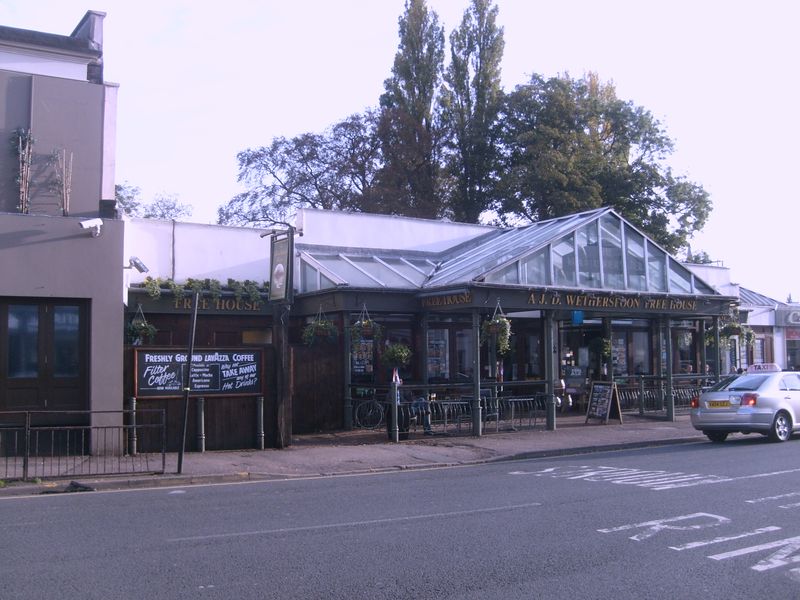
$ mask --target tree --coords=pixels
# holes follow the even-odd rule
[[[191,216],[192,212],[192,206],[178,202],[177,195],[173,194],[158,194],[152,203],[143,206],[141,216],[144,218],[170,220],[179,220],[182,218]]]
[[[123,184],[115,184],[115,197],[117,210],[126,215],[134,217],[141,215],[141,202],[140,198],[141,189],[126,182]]]
[[[380,149],[376,134],[377,118],[374,111],[368,111],[361,115],[352,115],[321,134],[305,133],[290,139],[276,137],[269,146],[246,150],[238,154],[239,168],[238,180],[246,183],[249,188],[218,209],[218,222],[222,224],[255,225],[283,224],[291,221],[297,209],[303,207],[352,211],[376,211],[374,180],[380,164]]]
[[[430,218],[440,216],[444,210],[437,188],[438,166],[438,142],[433,111],[435,96],[441,80],[444,55],[444,29],[438,25],[438,14],[428,10],[425,0],[407,0],[404,13],[399,19],[399,44],[390,76],[384,83],[385,91],[380,100],[381,112],[378,132],[384,161],[376,180],[382,211]]]
[[[578,80],[564,76],[548,79],[535,75],[528,84],[517,87],[506,99],[503,116],[503,168],[494,206],[502,221],[536,221],[604,206],[612,207],[673,254],[684,246],[689,238],[705,224],[711,209],[709,197],[702,187],[672,173],[663,161],[673,150],[672,141],[648,111],[617,98],[613,85],[601,83],[595,74],[590,74]]]
[[[179,203],[175,194],[158,194],[151,204],[143,203],[140,198],[141,192],[140,188],[126,182],[115,186],[115,196],[117,209],[123,214],[132,217],[171,220],[178,220],[192,215],[192,209],[190,205]]]
[[[451,61],[444,74],[445,85],[440,99],[442,120],[447,132],[446,145],[448,151],[446,159],[447,170],[453,182],[448,204],[453,219],[463,222],[478,222],[481,213],[490,207],[491,201],[489,190],[497,164],[498,117],[503,97],[500,79],[502,58],[504,48],[503,29],[496,26],[498,10],[489,0],[472,0],[471,7],[465,11],[460,27],[450,34]]]

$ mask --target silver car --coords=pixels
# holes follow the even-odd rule
[[[701,431],[713,442],[723,442],[730,433],[738,432],[745,433],[757,432],[768,436],[771,440],[780,442],[788,440],[794,431],[800,431],[800,372],[782,371],[778,365],[771,363],[750,366],[746,373],[723,381],[705,391],[698,397],[692,398],[691,421],[694,428]]]

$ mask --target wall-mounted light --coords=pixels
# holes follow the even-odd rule
[[[93,237],[99,237],[101,234],[101,230],[103,223],[102,219],[98,218],[91,219],[81,220],[78,225],[83,229],[88,229]]]
[[[150,272],[148,268],[139,258],[135,256],[131,256],[129,259],[129,265],[123,268],[128,269],[134,268],[140,273],[145,273]]]

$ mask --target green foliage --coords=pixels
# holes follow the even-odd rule
[[[351,342],[354,347],[357,347],[362,339],[372,339],[377,346],[383,338],[383,328],[378,323],[367,317],[357,321],[350,327]]]
[[[672,152],[673,143],[649,112],[617,98],[613,85],[601,83],[596,75],[590,74],[577,81],[566,76],[548,79],[535,75],[528,84],[518,87],[508,96],[504,116],[504,162],[499,189],[497,209],[507,219],[540,220],[605,206],[612,207],[672,253],[687,243],[688,238],[705,224],[711,208],[708,194],[699,186],[674,175],[662,160]]]
[[[401,343],[392,343],[383,349],[381,356],[381,362],[384,366],[392,368],[399,368],[406,367],[410,362],[412,355],[410,348],[406,345]]]
[[[324,318],[318,318],[305,326],[302,332],[302,339],[304,344],[311,346],[317,343],[327,343],[334,342],[338,336],[338,330],[333,322]]]
[[[450,34],[451,61],[444,74],[444,85],[440,98],[441,118],[446,130],[444,141],[446,171],[452,182],[448,204],[453,219],[460,222],[478,222],[481,213],[489,208],[491,203],[490,192],[498,160],[499,114],[503,98],[500,76],[504,47],[503,28],[496,25],[498,10],[489,0],[472,0],[470,8],[465,12],[460,27]]]
[[[187,292],[198,293],[202,296],[206,294],[214,300],[221,298],[224,291],[222,284],[217,279],[187,279],[186,283],[180,283],[168,278],[154,278],[149,276],[144,279],[143,285],[151,298],[157,298],[161,296],[163,290],[167,289],[177,298],[183,297]],[[268,283],[263,283],[260,287],[256,282],[249,280],[242,282],[232,279],[228,279],[226,289],[232,292],[237,300],[247,299],[253,302],[261,301],[261,293],[268,293]]]
[[[151,343],[158,331],[156,327],[146,321],[135,318],[126,326],[126,333],[127,343],[137,345],[146,342]]]
[[[126,182],[115,186],[115,199],[117,208],[121,213],[133,217],[169,220],[178,220],[192,215],[192,206],[178,202],[176,194],[160,194],[155,197],[154,201],[148,204],[140,201],[141,189]]]
[[[444,29],[439,25],[437,13],[428,10],[425,0],[407,0],[404,13],[399,20],[399,44],[390,76],[384,83],[385,93],[380,97],[381,115],[377,131],[383,155],[383,164],[377,175],[377,186],[385,212],[425,218],[437,217],[443,213],[437,182],[439,167],[437,134],[435,130],[433,109],[442,74],[444,55]]]
[[[498,355],[502,356],[508,353],[510,349],[511,325],[510,320],[506,317],[498,313],[491,318],[484,320],[481,326],[481,343],[484,343],[490,339],[494,339],[496,344],[496,351]]]

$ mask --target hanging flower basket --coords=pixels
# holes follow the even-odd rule
[[[355,346],[363,339],[371,339],[377,344],[382,339],[383,329],[380,325],[370,318],[365,305],[364,305],[358,318],[354,324],[350,327],[351,339]]]
[[[139,345],[152,342],[157,332],[157,328],[147,321],[143,312],[141,305],[138,305],[136,312],[132,320],[126,326],[126,337],[128,342],[132,345]]]
[[[338,331],[334,323],[326,319],[322,318],[314,321],[305,326],[302,332],[302,339],[305,345],[311,346],[316,343],[327,343],[334,342],[338,336]]]
[[[405,367],[410,363],[412,353],[410,349],[407,345],[400,343],[394,343],[387,346],[383,351],[381,357],[381,362],[386,366],[394,369],[398,368]]]
[[[481,327],[481,343],[485,343],[488,340],[493,338],[496,342],[496,353],[502,356],[506,354],[510,349],[511,324],[509,319],[502,314],[496,313],[492,318],[484,321]]]

